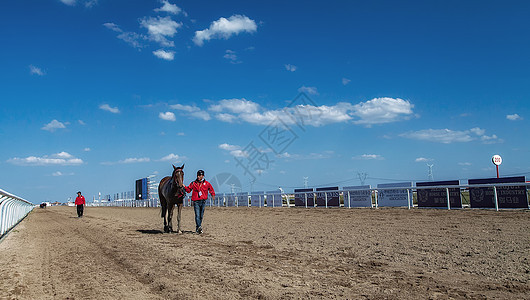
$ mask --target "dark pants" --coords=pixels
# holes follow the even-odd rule
[[[204,214],[205,206],[205,200],[196,200],[198,201],[193,201],[194,203],[195,218],[196,224],[196,232],[201,226],[202,228],[202,222]]]
[[[77,213],[78,217],[82,217],[83,215],[84,205],[82,204],[78,205],[77,206]]]

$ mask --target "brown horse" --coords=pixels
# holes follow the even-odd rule
[[[183,182],[184,171],[183,173],[184,164],[180,167],[176,167],[172,165],[174,170],[171,177],[168,176],[163,178],[160,182],[158,188],[159,197],[162,209],[161,217],[164,217],[164,232],[173,232],[172,223],[173,210],[176,203],[178,208],[177,219],[178,224],[177,228],[177,232],[182,233],[180,229],[181,213],[183,205],[183,200],[186,193]],[[167,213],[167,223],[166,220],[166,211]]]

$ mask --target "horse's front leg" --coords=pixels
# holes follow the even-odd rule
[[[182,233],[180,223],[181,225],[181,213],[183,205],[184,204],[181,203],[177,204],[177,217],[178,227],[177,231],[180,235]]]
[[[168,228],[169,232],[173,232],[172,225],[172,219],[174,207],[175,206],[174,204],[170,204],[168,208]]]

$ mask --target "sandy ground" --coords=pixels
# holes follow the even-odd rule
[[[158,208],[86,208],[84,218],[75,218],[75,207],[51,207],[35,210],[0,243],[0,299],[235,299],[239,298],[286,299],[530,299],[530,211],[525,211],[386,209],[223,208],[207,208],[205,215],[205,234],[193,235],[194,223],[192,208],[183,208],[183,234],[164,234]]]

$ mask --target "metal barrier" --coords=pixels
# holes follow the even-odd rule
[[[6,234],[32,211],[35,205],[17,196],[0,189],[0,240]]]
[[[436,207],[449,209],[469,207],[474,208],[481,208],[468,204],[462,205],[462,193],[473,189],[488,188],[493,195],[494,204],[491,208],[498,210],[503,208],[500,202],[507,188],[525,186],[528,194],[530,183],[516,183],[475,184],[469,185],[449,185],[394,187],[381,187],[371,188],[362,186],[331,190],[318,190],[296,191],[292,193],[277,193],[263,192],[264,199],[260,199],[259,207],[327,207],[329,199],[339,196],[339,202],[329,206],[350,208],[355,207],[406,207],[410,209],[419,206],[414,204],[414,197],[423,191],[429,190],[439,193],[438,200],[443,201],[443,207]],[[239,207],[252,205],[252,196],[262,196],[262,192],[250,194],[244,193],[229,193],[217,194],[215,201],[208,200],[208,206],[225,207]],[[122,199],[95,203],[86,203],[90,206],[111,206],[134,207],[160,207],[158,199],[141,200]],[[392,194],[395,199],[401,197],[398,205],[391,206],[380,203],[379,198],[384,194]],[[460,194],[460,206],[451,206],[450,195],[453,190],[458,190]],[[191,206],[190,198],[188,194],[184,201],[184,206]],[[303,205],[296,205],[297,196],[299,201]],[[530,208],[526,200],[527,206],[518,208]],[[320,196],[321,204],[317,204]]]

